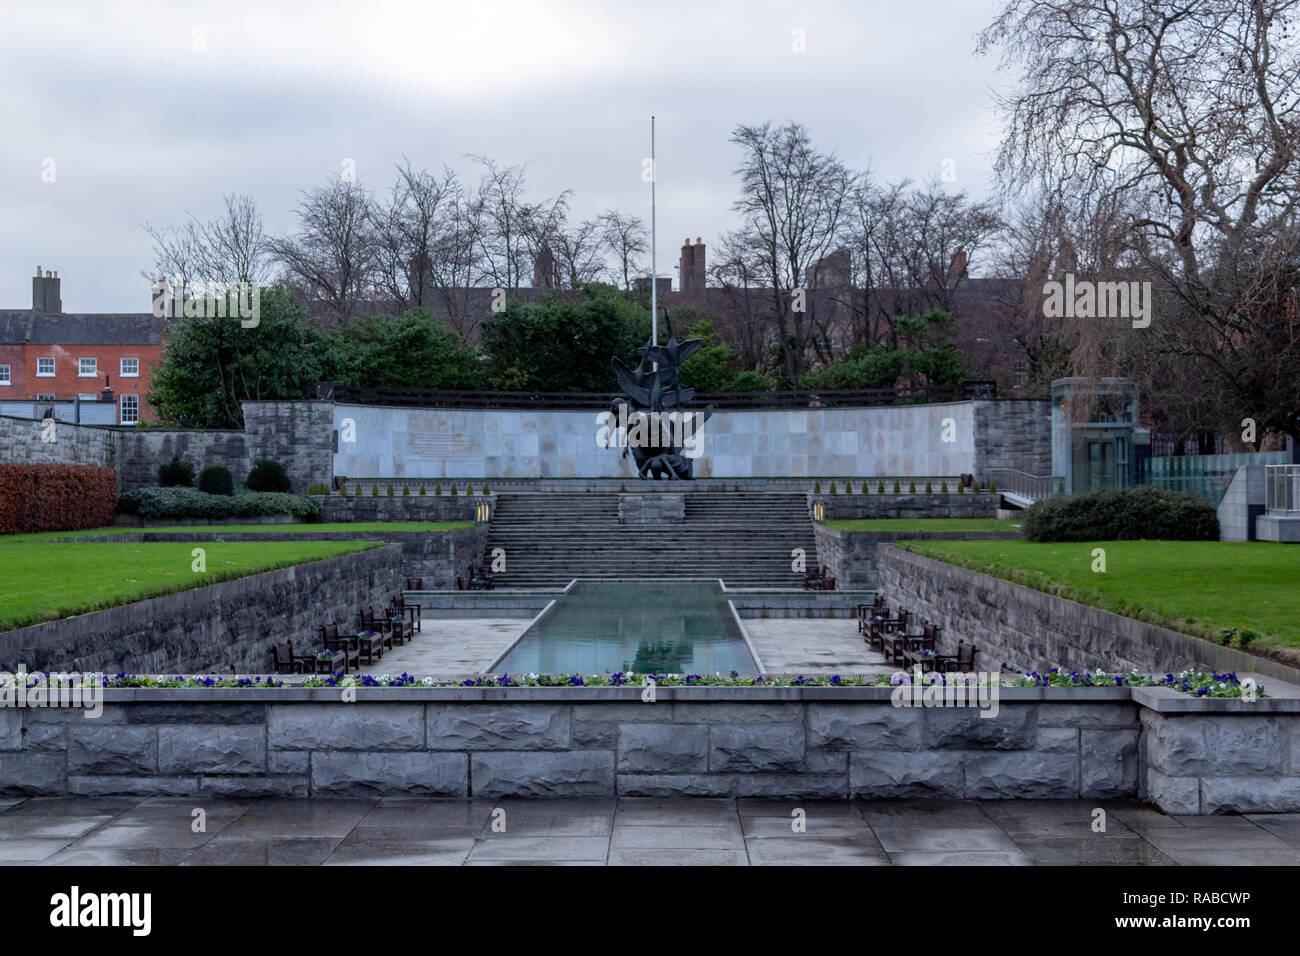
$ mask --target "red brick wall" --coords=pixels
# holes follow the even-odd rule
[[[27,398],[26,385],[26,372],[24,351],[22,345],[10,345],[0,344],[0,365],[8,365],[10,369],[10,386],[0,385],[0,400],[21,400]]]
[[[33,398],[38,394],[53,394],[57,400],[72,400],[79,394],[98,394],[104,389],[104,374],[110,375],[110,384],[120,408],[120,395],[133,393],[139,397],[139,421],[155,421],[156,415],[146,400],[151,378],[151,366],[160,364],[162,348],[150,345],[27,345],[24,365],[25,393],[12,397]],[[37,377],[37,359],[52,356],[55,360],[55,375],[51,377]],[[96,358],[97,372],[95,378],[78,376],[80,358]],[[120,373],[121,358],[138,358],[138,377],[123,377]]]

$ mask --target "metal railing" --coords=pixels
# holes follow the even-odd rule
[[[1265,465],[1265,507],[1268,514],[1300,515],[1300,464]]]
[[[316,398],[343,404],[402,406],[522,409],[537,408],[564,409],[585,408],[606,410],[620,395],[616,393],[418,389],[363,387],[327,381],[316,386]],[[953,387],[849,389],[842,390],[826,389],[788,391],[695,393],[692,405],[730,409],[852,407],[948,402],[975,399],[996,399],[996,385],[990,382],[967,382]]]
[[[1033,501],[1041,500],[1059,495],[1064,493],[1064,476],[1040,476],[1013,469],[1005,469],[992,472],[992,478],[997,484],[998,492],[1011,493]]]

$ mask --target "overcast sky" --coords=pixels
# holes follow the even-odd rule
[[[815,144],[858,169],[870,165],[879,180],[938,178],[945,158],[955,160],[956,188],[985,197],[999,128],[991,108],[992,90],[1006,83],[991,59],[974,56],[975,35],[995,15],[997,0],[860,0],[843,3],[717,0],[584,3],[463,1],[454,3],[67,3],[0,1],[0,308],[29,308],[35,266],[59,270],[65,311],[148,311],[152,245],[141,224],[169,225],[217,214],[223,192],[247,193],[259,202],[269,234],[291,231],[300,190],[325,183],[350,158],[366,187],[384,190],[404,155],[418,167],[470,170],[469,152],[528,166],[529,195],[537,199],[573,187],[572,214],[580,219],[613,207],[649,218],[649,193],[639,174],[649,150],[649,116],[657,115],[659,274],[673,277],[681,240],[701,236],[710,246],[732,224],[738,149],[727,140],[734,125],[795,119],[808,125]]]

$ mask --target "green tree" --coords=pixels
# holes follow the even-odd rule
[[[466,389],[482,387],[486,377],[478,356],[456,332],[446,327],[428,309],[413,309],[401,317],[372,316],[346,327],[322,342],[321,367],[327,379],[360,386],[385,387]]]
[[[320,377],[320,334],[308,323],[305,312],[284,285],[276,285],[261,291],[259,321],[255,327],[244,328],[239,317],[185,318],[171,327],[160,364],[154,371],[148,400],[164,424],[181,427],[243,429],[242,402],[249,400],[285,400],[310,398]]]
[[[579,299],[553,297],[527,303],[513,302],[483,323],[482,340],[491,387],[499,389],[592,392],[616,391],[617,387],[609,361],[616,354],[634,366],[639,361],[635,351],[650,337],[648,312],[623,298],[611,285],[588,284]]]

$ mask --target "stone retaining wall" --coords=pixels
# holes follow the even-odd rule
[[[264,672],[268,669],[270,645],[292,639],[299,651],[319,645],[319,626],[334,621],[350,626],[358,620],[358,609],[365,605],[386,605],[402,588],[402,550],[398,544],[377,549],[289,567],[34,626],[0,632],[0,668],[13,672],[22,664],[29,671],[121,671],[146,674]]]
[[[423,587],[429,590],[454,589],[457,572],[463,576],[468,566],[483,563],[489,527],[485,524],[446,531],[389,531],[375,532],[323,531],[298,531],[279,534],[272,532],[162,532],[145,529],[73,540],[96,543],[167,542],[209,542],[215,540],[239,542],[346,540],[380,540],[399,545],[401,549],[401,577],[422,579]],[[200,525],[212,522],[196,522]]]
[[[926,493],[875,494],[875,484],[869,485],[872,493],[862,494],[828,493],[829,485],[823,484],[824,493],[820,496],[824,503],[826,519],[860,519],[995,518],[1001,502],[999,493]],[[892,484],[886,481],[885,488],[892,488]],[[809,504],[818,496],[810,495]],[[907,487],[906,482],[902,482],[899,487]]]
[[[1274,661],[1058,597],[1054,595],[882,544],[875,575],[877,586],[892,607],[905,606],[920,619],[940,624],[944,629],[940,644],[944,653],[954,653],[958,639],[975,644],[979,652],[974,666],[979,670],[1045,671],[1054,666],[1070,669],[1119,672],[1168,673],[1190,669],[1221,672],[1260,672],[1289,682],[1300,682],[1300,670]],[[1089,543],[1060,545],[1088,549]]]
[[[1196,701],[1163,689],[1003,690],[996,717],[980,717],[980,710],[893,707],[889,688],[659,688],[656,703],[642,702],[640,688],[558,689],[359,689],[352,704],[335,689],[259,691],[146,690],[108,691],[102,716],[88,720],[77,710],[0,709],[0,793],[329,796],[420,795],[453,797],[667,795],[827,798],[1107,798],[1149,796],[1169,812],[1206,813],[1228,810],[1300,810],[1300,698],[1241,701]]]
[[[875,588],[879,586],[878,566],[883,548],[898,540],[939,539],[971,540],[980,539],[1001,539],[1012,540],[1020,538],[1019,532],[912,532],[842,531],[817,522],[813,524],[818,563],[829,567],[840,588]]]
[[[418,484],[409,496],[402,495],[400,482],[392,498],[382,493],[377,496],[369,495],[369,485],[363,485],[365,494],[312,496],[320,507],[320,522],[332,522],[470,521],[474,519],[475,503],[485,496],[434,496],[432,484],[427,486],[428,495],[417,495]],[[495,495],[487,495],[487,499],[495,509]],[[351,492],[355,486],[348,486]]]

